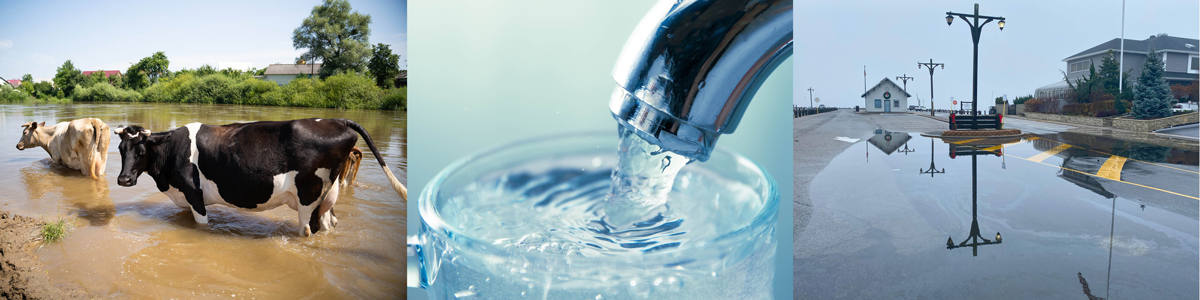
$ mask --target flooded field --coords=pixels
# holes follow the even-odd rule
[[[406,112],[247,106],[120,103],[113,104],[31,105],[0,105],[0,171],[0,210],[46,220],[67,217],[76,221],[72,232],[63,240],[33,249],[56,287],[81,289],[93,296],[147,299],[184,298],[282,298],[287,299],[400,298],[404,292],[404,240],[407,205],[393,192],[374,155],[381,155],[401,182],[407,182]],[[361,137],[357,145],[365,154],[354,186],[342,189],[335,208],[339,222],[336,228],[306,238],[301,236],[295,211],[284,206],[265,212],[245,212],[222,205],[209,206],[209,227],[199,228],[188,210],[179,208],[155,188],[153,180],[144,174],[135,187],[120,187],[115,183],[120,170],[119,139],[112,136],[105,178],[93,181],[79,172],[50,163],[48,154],[41,147],[17,151],[22,123],[35,121],[50,124],[86,117],[100,118],[112,128],[122,125],[139,125],[156,132],[177,128],[189,123],[221,124],[266,120],[285,120],[305,118],[346,118],[360,123],[371,135],[381,153],[371,153]]]
[[[998,140],[957,139],[945,140],[880,128],[855,141],[814,178],[809,189],[814,211],[811,222],[799,229],[794,276],[797,299],[862,298],[914,299],[1088,299],[1093,296],[1108,299],[1197,299],[1200,276],[1195,263],[1200,259],[1200,186],[1200,169],[1196,152],[1070,133],[1025,136]]]

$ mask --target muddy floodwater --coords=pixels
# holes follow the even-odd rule
[[[66,289],[80,289],[96,297],[163,299],[168,298],[262,298],[285,299],[401,298],[405,285],[403,272],[406,205],[391,188],[374,155],[381,155],[401,182],[407,182],[406,112],[250,106],[124,103],[120,104],[0,105],[0,210],[46,220],[66,217],[76,222],[66,239],[30,250],[41,260],[54,285]],[[50,124],[86,117],[100,118],[112,128],[122,125],[139,125],[156,132],[177,128],[189,123],[222,124],[241,122],[311,118],[348,118],[367,128],[381,153],[372,153],[361,137],[357,146],[365,152],[354,187],[343,188],[334,209],[339,222],[336,228],[306,238],[301,235],[296,212],[285,205],[266,212],[246,212],[222,205],[209,206],[209,227],[199,228],[189,211],[178,207],[155,188],[154,180],[143,174],[135,187],[121,187],[115,182],[120,171],[119,138],[113,135],[104,179],[92,180],[78,172],[51,163],[42,147],[17,151],[22,123],[34,121]]]
[[[996,139],[942,139],[884,129],[864,134],[827,166],[812,182],[813,219],[798,229],[795,270],[796,297],[811,299],[1096,299],[1196,299],[1200,275],[1195,264],[1200,258],[1200,229],[1196,228],[1200,212],[1200,174],[1196,152],[1071,133],[1036,135]]]

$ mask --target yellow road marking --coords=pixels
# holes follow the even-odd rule
[[[1004,145],[1002,144],[1003,145],[999,145],[991,147],[981,149],[981,150],[995,152],[995,150],[997,150],[1003,148]]]
[[[970,139],[958,141],[954,141],[950,143],[960,144],[963,144],[976,141],[983,140],[982,138],[977,138],[975,139]]]
[[[1193,199],[1200,200],[1200,198],[1193,196],[1178,193],[1166,190],[1148,186],[1130,182],[1118,180],[1113,180],[1113,181],[1141,187],[1171,194]],[[1034,161],[1028,158],[1023,158],[1015,156],[1009,155],[1015,158],[1029,161],[1049,166],[1090,176],[1096,176],[1096,175],[1085,172],[1059,166],[1049,164],[1039,161]]]
[[[1096,175],[1096,176],[1113,180],[1120,181],[1121,179],[1121,171],[1123,168],[1123,166],[1127,159],[1124,157],[1113,155],[1103,164]]]
[[[1144,163],[1157,166],[1191,173],[1196,174],[1200,174],[1200,172],[1194,171],[1192,170],[1182,169],[1166,165],[1129,158],[1125,159],[1134,161]],[[1106,152],[1088,148],[1082,148],[1088,151],[1106,155],[1114,155],[1114,154]],[[1070,145],[1057,141],[1053,141],[1058,143],[1061,145]],[[1031,140],[1040,139],[1037,137],[1032,137],[1028,139]]]
[[[1028,160],[1036,162],[1041,162],[1047,158],[1056,154],[1071,147],[1071,145],[1065,144],[1061,144],[1047,151],[1038,154],[1028,159]]]

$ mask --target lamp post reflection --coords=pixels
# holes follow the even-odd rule
[[[947,249],[952,249],[964,247],[971,247],[973,256],[978,256],[978,247],[983,245],[998,244],[1002,243],[1002,238],[1001,233],[997,232],[994,240],[990,240],[983,237],[980,232],[977,217],[977,156],[991,154],[1002,156],[1002,152],[994,152],[983,150],[981,148],[989,148],[993,146],[969,146],[957,145],[952,143],[950,146],[951,150],[950,155],[952,159],[960,155],[967,155],[971,156],[972,162],[972,221],[969,236],[960,243],[956,245],[952,239],[948,236],[947,245]]]
[[[937,170],[935,165],[934,158],[934,153],[936,148],[934,146],[934,139],[931,138],[931,162],[929,170],[920,170],[920,174],[930,174],[932,179],[934,174],[945,173],[945,169],[944,168],[940,171]]]

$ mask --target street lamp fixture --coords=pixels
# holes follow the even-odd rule
[[[974,14],[966,14],[950,12],[946,13],[947,24],[950,25],[956,16],[965,21],[971,29],[972,39],[974,47],[973,64],[973,80],[972,115],[978,115],[978,101],[977,97],[978,91],[978,44],[983,26],[992,21],[998,20],[1000,29],[1003,30],[1005,17],[985,16],[979,14],[979,6],[977,2],[974,7]]]
[[[930,111],[930,115],[933,116],[935,115],[934,95],[933,90],[933,80],[934,68],[939,66],[944,70],[944,63],[934,63],[932,59],[927,63],[918,62],[918,69],[925,67],[929,69],[931,79],[930,84],[931,82],[931,91],[930,96],[931,102]]]

